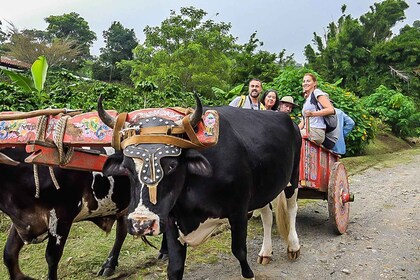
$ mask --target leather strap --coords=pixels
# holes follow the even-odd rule
[[[114,127],[113,136],[111,142],[112,147],[116,150],[120,150],[121,148],[121,139],[120,132],[124,126],[126,118],[127,118],[127,113],[126,112],[119,114],[116,118],[116,119]]]
[[[154,144],[167,144],[174,145],[181,148],[193,148],[200,149],[204,147],[201,145],[197,145],[189,141],[175,136],[167,135],[136,135],[126,139],[121,142],[121,150],[130,145],[143,143]]]
[[[182,127],[162,126],[156,126],[154,127],[145,127],[140,128],[140,131],[139,135],[147,135],[160,134],[164,135],[179,134],[185,133],[185,131]]]
[[[192,143],[200,147],[203,147],[203,145],[199,140],[195,132],[190,123],[190,119],[188,115],[184,117],[182,121],[184,129]]]

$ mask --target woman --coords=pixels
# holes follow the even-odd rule
[[[329,99],[328,94],[324,92],[317,88],[317,81],[315,76],[310,73],[305,73],[302,84],[303,92],[305,100],[302,111],[302,120],[299,125],[301,132],[302,136],[306,135],[306,120],[309,119],[309,138],[318,144],[322,144],[325,138],[325,132],[326,126],[324,121],[323,116],[331,115],[335,113],[334,108]],[[320,109],[317,108],[317,104]]]
[[[266,110],[268,110],[277,111],[279,103],[279,100],[278,95],[276,91],[272,89],[269,89],[262,94],[261,98],[261,102],[264,106]]]

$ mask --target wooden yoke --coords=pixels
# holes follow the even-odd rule
[[[84,149],[80,149],[80,147],[111,147],[112,135],[113,130],[106,126],[99,118],[97,112],[93,112],[77,115],[72,117],[63,114],[46,116],[32,117],[24,119],[10,120],[10,115],[16,115],[14,111],[0,114],[0,147],[5,147],[26,146],[26,151],[31,154],[24,162],[82,170],[97,171],[101,171],[107,156]],[[115,116],[117,111],[108,111],[109,114]],[[63,159],[63,150],[66,156]]]
[[[219,117],[217,111],[213,110],[207,110],[203,115],[201,120],[195,129],[191,127],[189,114],[192,114],[192,109],[177,108],[154,108],[138,110],[127,114],[120,114],[116,119],[112,146],[117,150],[123,149],[129,145],[145,143],[153,143],[170,144],[182,148],[192,148],[200,150],[217,144],[219,132]],[[141,127],[141,120],[147,121],[159,119],[159,123],[157,126]],[[121,119],[124,119],[129,125],[123,128]],[[175,122],[178,125],[169,125],[169,121]]]
[[[0,149],[6,147],[26,146],[26,151],[32,154],[24,161],[28,163],[91,171],[101,171],[107,156],[81,148],[86,147],[114,147],[118,150],[122,146],[143,143],[169,143],[182,148],[188,148],[203,149],[217,144],[219,131],[218,111],[206,110],[196,128],[192,128],[189,122],[189,115],[193,109],[175,108],[156,108],[144,109],[118,115],[116,111],[107,111],[108,114],[117,120],[114,128],[110,128],[101,121],[96,111],[73,116],[61,113],[57,115],[40,115],[38,111],[23,113],[10,112],[0,113]],[[178,126],[165,126],[141,127],[135,125],[140,120],[146,118],[168,120],[181,124]],[[21,117],[28,116],[28,118],[14,119],[12,117]],[[131,123],[134,127],[125,127]]]

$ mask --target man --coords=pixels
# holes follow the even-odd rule
[[[337,127],[339,127],[339,132],[337,141],[332,149],[332,151],[338,154],[343,155],[346,153],[346,149],[345,138],[352,130],[355,124],[355,122],[345,113],[341,110],[337,108],[335,108],[335,109],[337,116],[338,122]]]
[[[279,105],[279,111],[289,113],[289,115],[292,111],[294,107],[298,107],[298,105],[294,103],[294,100],[292,96],[285,96],[280,100]]]
[[[248,95],[238,96],[229,103],[229,106],[237,107],[246,109],[259,110],[265,110],[265,108],[263,104],[259,101],[259,97],[262,91],[262,84],[260,80],[255,78],[253,78],[249,83]]]

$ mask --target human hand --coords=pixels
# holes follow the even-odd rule
[[[313,113],[313,111],[307,110],[306,111],[305,109],[304,114],[306,117],[310,117],[314,116]]]

